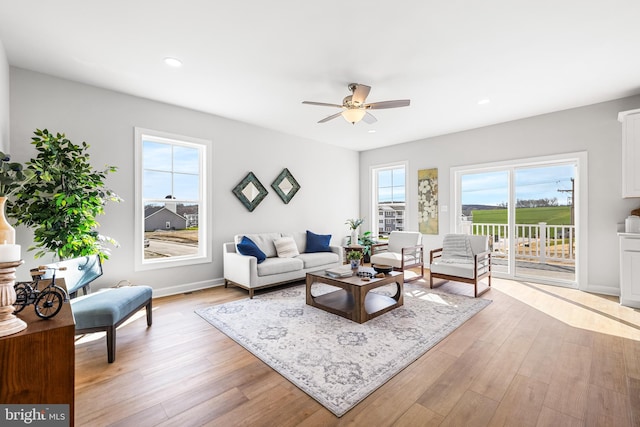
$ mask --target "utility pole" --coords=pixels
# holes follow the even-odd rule
[[[575,225],[574,214],[574,208],[575,202],[574,204],[575,197],[574,199],[575,183],[574,178],[571,178],[571,182],[572,186],[570,190],[560,189],[556,191],[561,192],[571,193],[570,197],[569,195],[570,201],[570,218],[571,224],[569,225]]]

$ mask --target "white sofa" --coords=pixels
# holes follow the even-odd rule
[[[306,273],[324,270],[328,268],[332,268],[342,264],[343,250],[342,246],[329,246],[330,252],[320,252],[306,253],[306,245],[307,235],[304,231],[295,233],[268,233],[236,235],[233,242],[223,243],[223,261],[225,288],[230,284],[238,286],[248,290],[251,299],[255,290],[306,278]],[[274,241],[283,237],[293,237],[300,255],[288,258],[278,257]],[[237,244],[241,241],[243,236],[250,238],[267,257],[261,264],[255,256],[249,256],[240,254],[237,249]]]

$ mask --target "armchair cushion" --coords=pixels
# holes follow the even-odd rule
[[[474,264],[473,255],[474,255],[468,235],[458,234],[449,234],[444,237],[442,256],[440,262],[451,264]]]
[[[403,248],[416,246],[420,244],[422,236],[420,232],[398,231],[392,231],[389,236],[388,245],[388,251],[391,252],[401,253]]]
[[[431,264],[430,268],[431,274],[442,274],[450,276],[462,277],[470,279],[474,279],[474,271],[475,269],[473,264],[457,264],[445,263],[441,260],[440,262],[437,261]]]

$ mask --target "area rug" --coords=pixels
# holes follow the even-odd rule
[[[462,324],[489,304],[491,300],[454,295],[409,284],[405,285],[404,305],[363,324],[359,324],[305,304],[305,285],[302,284],[241,300],[196,310],[199,315],[255,355],[337,416],[341,416],[418,358]],[[332,290],[328,285],[322,285],[317,290],[314,284],[314,295]],[[392,290],[382,287],[375,291],[390,294]]]

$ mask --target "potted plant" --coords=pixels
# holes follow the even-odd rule
[[[351,265],[351,268],[354,269],[358,268],[360,264],[360,260],[362,259],[363,255],[361,251],[353,250],[347,252],[346,256]]]
[[[89,161],[88,145],[85,141],[80,145],[74,144],[61,133],[54,134],[45,129],[37,129],[31,141],[38,153],[36,157],[25,163],[25,171],[32,171],[34,178],[27,181],[17,190],[8,214],[17,223],[33,228],[35,245],[28,250],[37,250],[34,256],[38,258],[51,252],[60,260],[87,255],[98,254],[104,259],[108,258],[109,251],[105,243],[118,244],[114,239],[100,234],[96,229],[100,226],[95,217],[104,213],[104,206],[109,201],[120,201],[119,196],[104,186],[107,173],[116,171],[115,166],[108,166],[102,171],[93,170]]]
[[[351,231],[351,236],[349,241],[349,245],[351,246],[358,245],[358,237],[357,230],[360,225],[364,222],[364,219],[360,218],[356,219],[348,219],[345,223],[347,226],[348,224]]]
[[[363,248],[363,259],[365,263],[370,262],[372,246],[377,243],[373,240],[371,231],[367,231],[360,236],[358,242]]]

